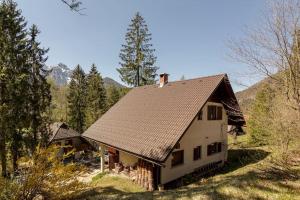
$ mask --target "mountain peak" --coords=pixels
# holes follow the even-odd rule
[[[59,65],[53,66],[46,66],[46,69],[50,71],[48,77],[54,80],[54,82],[58,85],[65,85],[69,83],[71,79],[71,77],[73,70],[72,70],[66,65],[62,63],[57,64]],[[119,83],[113,79],[109,77],[105,77],[104,79],[103,77],[104,86],[107,87],[114,85],[115,86],[118,88],[125,88],[125,86]]]
[[[70,81],[72,73],[72,70],[65,65],[66,64],[60,63],[56,66],[51,66],[47,68],[52,72],[50,72],[49,77],[53,79],[54,80],[56,84],[61,85],[65,85]]]

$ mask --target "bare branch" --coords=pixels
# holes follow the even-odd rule
[[[61,0],[62,2],[68,6],[71,10],[72,11],[74,11],[81,15],[87,15],[81,12],[87,8],[81,8],[82,2],[78,0]]]

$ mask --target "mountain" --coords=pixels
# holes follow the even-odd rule
[[[52,66],[47,68],[49,69],[46,69],[51,71],[49,75],[50,78],[54,80],[56,84],[60,85],[64,85],[68,83],[71,79],[72,70],[65,65],[66,64],[60,63],[56,66]]]
[[[238,100],[240,106],[243,112],[243,113],[247,115],[249,113],[251,106],[251,105],[254,101],[256,96],[256,94],[263,86],[263,85],[267,83],[269,84],[273,81],[269,78],[266,78],[258,82],[244,90],[235,93],[235,94]]]
[[[111,78],[107,77],[105,77],[104,79],[103,77],[104,85],[106,88],[112,86],[113,85],[117,87],[118,88],[127,88],[125,86],[119,83]]]
[[[72,70],[62,63],[60,63],[56,66],[54,66],[46,67],[46,69],[51,71],[48,77],[54,80],[55,83],[59,85],[66,85],[71,80]],[[103,79],[105,87],[108,87],[112,85],[116,86],[118,88],[126,88],[125,86],[119,83],[111,78],[107,77],[103,78]]]

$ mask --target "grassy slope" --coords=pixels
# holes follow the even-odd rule
[[[148,192],[130,181],[124,178],[107,175],[94,179],[92,188],[83,194],[79,199],[165,199],[257,199],[261,200],[266,199],[280,199],[284,200],[293,199],[300,199],[300,180],[284,180],[280,177],[276,177],[263,171],[266,166],[265,160],[267,159],[270,154],[265,148],[240,148],[246,136],[243,136],[239,139],[243,141],[237,145],[231,145],[229,152],[229,163],[221,170],[214,175],[207,178],[199,178],[196,174],[187,176],[183,179],[183,186],[173,189],[167,190],[163,192]]]

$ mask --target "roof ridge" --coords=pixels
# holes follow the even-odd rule
[[[220,76],[223,76],[224,77],[228,75],[226,73],[222,73],[220,74],[205,76],[194,78],[183,80],[177,80],[166,83],[168,84],[182,82],[187,81],[191,81],[199,79],[208,78]],[[158,86],[159,84],[159,83],[157,84],[146,85],[135,87],[131,88],[133,89],[136,89],[145,87]]]
[[[223,74],[219,74],[213,75],[205,76],[194,78],[183,80],[178,80],[170,82],[167,83],[174,83],[179,82],[190,81],[200,79],[213,77],[220,76],[224,76],[227,74],[225,73],[221,73]]]
[[[55,132],[55,133],[56,134],[52,133],[53,135],[51,137],[50,141],[48,142],[50,142],[54,139],[61,127],[64,122],[54,122],[53,125],[57,125],[58,127]]]

